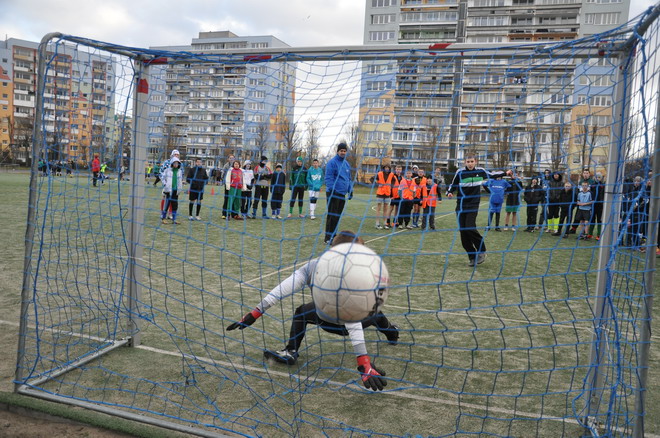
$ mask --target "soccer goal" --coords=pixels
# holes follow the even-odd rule
[[[61,34],[48,34],[40,45],[19,346],[15,391],[203,436],[577,436],[659,436],[657,399],[660,371],[649,366],[660,191],[658,142],[658,6],[635,21],[607,33],[575,40],[497,44],[450,44],[333,48],[270,47],[227,49],[219,39],[181,48],[138,49]],[[382,258],[389,271],[388,299],[382,311],[398,336],[376,324],[364,328],[364,349],[387,383],[382,392],[365,389],[350,336],[309,323],[288,365],[272,359],[300,333],[300,307],[311,302],[310,288],[283,297],[264,312],[250,313],[273,289],[326,250],[326,187],[316,190],[316,209],[310,211],[310,186],[303,191],[303,204],[290,201],[300,167],[326,169],[342,143],[346,143],[353,187],[346,195],[337,230],[351,230]],[[159,175],[175,161],[179,158],[184,179],[200,160],[208,173],[201,203],[189,200],[190,184],[179,189],[178,207],[168,212]],[[267,204],[256,205],[255,188],[231,178],[230,158],[268,167]],[[460,228],[455,211],[460,193],[475,184],[486,186],[475,210],[476,228]],[[484,181],[455,179],[471,158],[487,173]],[[72,163],[72,177],[39,171],[38,161]],[[285,175],[281,211],[272,211],[279,164]],[[484,237],[477,254],[465,249],[466,232]],[[402,181],[415,181],[411,199],[396,200]],[[386,164],[398,183],[380,181]],[[498,183],[504,191],[498,212],[494,200]],[[541,195],[535,205],[527,193]]]

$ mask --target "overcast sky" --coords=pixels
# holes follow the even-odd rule
[[[273,35],[293,46],[362,45],[365,8],[364,0],[121,0],[0,0],[0,36],[39,41],[47,33],[55,31],[129,46],[140,47],[189,44],[192,38],[197,36],[199,31],[211,31],[230,30],[239,35]],[[635,16],[654,4],[656,0],[631,0],[631,17]]]

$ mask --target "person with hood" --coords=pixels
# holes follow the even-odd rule
[[[275,168],[274,174],[272,175],[270,188],[271,192],[271,201],[272,219],[282,219],[281,210],[283,200],[283,196],[286,190],[286,175],[283,171],[283,165],[278,163]]]
[[[243,167],[243,188],[241,198],[241,214],[244,218],[255,219],[255,215],[249,214],[250,208],[252,201],[252,189],[254,182],[254,172],[252,168],[251,160],[245,160]]]
[[[560,205],[560,196],[564,185],[561,173],[555,170],[551,175],[546,192],[547,196],[547,232],[557,233],[559,227]]]
[[[195,166],[189,168],[186,177],[186,181],[190,186],[188,191],[189,197],[189,220],[194,220],[201,221],[200,213],[201,207],[201,203],[203,199],[204,191],[205,186],[208,180],[208,175],[205,168],[203,167],[201,158],[197,158],[195,161]],[[196,213],[193,217],[193,208],[196,203]]]
[[[390,228],[387,222],[391,197],[393,188],[394,175],[391,171],[391,166],[388,164],[384,164],[381,171],[378,172],[374,181],[376,185],[376,223],[375,225],[377,229]],[[381,227],[380,220],[382,218],[383,225]]]
[[[545,197],[545,190],[539,183],[538,178],[534,177],[525,188],[524,193],[524,199],[527,204],[527,226],[524,232],[533,232],[538,229],[543,216],[538,217],[539,221],[537,223],[538,208],[540,203],[541,205]]]
[[[571,226],[573,210],[576,204],[576,193],[572,184],[568,181],[564,183],[564,187],[560,192],[558,204],[560,209],[560,215],[557,230],[551,235],[556,236],[561,236],[564,238],[568,237],[569,231]],[[562,230],[565,226],[565,231],[562,236]]]
[[[163,224],[168,224],[166,217],[169,209],[171,209],[172,224],[179,224],[176,219],[178,208],[178,197],[183,187],[184,176],[181,167],[181,163],[178,157],[174,156],[169,161],[167,168],[161,174],[163,185],[162,193],[163,193],[165,200],[161,213],[161,220]]]
[[[229,186],[227,182],[234,167],[235,156],[232,153],[228,158],[221,171],[221,177],[225,184],[224,196],[222,210],[222,220],[230,216],[228,209],[228,204],[230,200],[230,190]],[[240,171],[240,164],[239,169]]]
[[[291,191],[291,198],[290,200],[288,218],[292,217],[296,199],[298,200],[299,217],[303,219],[304,215],[302,213],[304,201],[304,193],[307,188],[307,170],[304,166],[302,157],[298,157],[289,175],[289,188]]]
[[[319,194],[323,184],[323,171],[320,167],[318,159],[313,159],[312,163],[312,167],[308,170],[307,175],[307,185],[309,192],[310,205],[309,207],[310,215],[310,219],[313,220],[316,218],[315,213],[316,206]]]
[[[330,244],[336,232],[346,201],[346,197],[348,194],[348,200],[352,199],[353,192],[353,188],[350,165],[346,159],[348,148],[346,142],[340,142],[337,147],[337,155],[331,159],[326,166],[325,179],[327,202],[327,212],[324,244]]]
[[[267,211],[267,204],[269,192],[269,184],[273,172],[268,166],[268,160],[266,156],[261,156],[259,164],[255,167],[253,172],[254,176],[254,201],[252,207],[252,215],[255,219],[256,217],[260,199],[261,200],[262,212],[262,218],[267,219],[269,218]]]
[[[155,187],[158,181],[164,181],[162,176],[166,170],[170,167],[172,160],[175,158],[180,161],[180,154],[178,150],[174,149],[171,153],[170,158],[164,161],[159,167],[156,180],[154,184]],[[165,196],[161,201],[161,211],[166,201]],[[171,218],[170,212],[168,212],[168,219]],[[162,182],[163,186],[164,188],[164,182]],[[181,164],[179,162],[179,167]]]
[[[550,231],[550,225],[548,221],[549,192],[550,190],[550,182],[552,178],[552,173],[550,169],[546,169],[543,174],[538,178],[538,184],[542,187],[544,196],[540,203],[541,205],[538,227],[541,231]]]

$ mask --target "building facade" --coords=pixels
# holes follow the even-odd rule
[[[406,165],[432,163],[445,169],[458,162],[466,150],[477,152],[483,165],[497,167],[513,167],[525,174],[535,173],[544,168],[576,169],[602,165],[604,147],[608,142],[609,128],[602,124],[611,118],[612,80],[596,78],[612,68],[596,65],[594,60],[557,60],[539,63],[535,60],[475,59],[433,60],[418,62],[369,63],[363,67],[359,122],[365,133],[363,147],[370,171],[376,162],[390,161]],[[490,44],[572,40],[618,27],[627,21],[630,0],[366,0],[364,43],[368,45],[459,43]],[[597,146],[586,157],[584,144]]]
[[[258,159],[262,155],[268,155],[271,160],[286,156],[286,132],[293,123],[293,112],[295,100],[295,70],[292,64],[284,62],[244,62],[223,64],[201,61],[151,67],[150,99],[149,160],[153,162],[162,161],[174,148],[179,149],[189,161],[200,157],[208,167],[217,167],[230,153],[242,159]],[[196,54],[223,54],[238,49],[285,48],[290,46],[272,36],[255,36],[241,37],[228,31],[216,32],[202,32],[187,46],[152,47],[163,52],[184,51]]]
[[[47,151],[41,158],[45,160],[69,161],[84,165],[90,162],[94,152],[110,161],[116,148],[114,127],[115,105],[115,65],[112,57],[95,53],[90,53],[65,44],[57,47],[56,52],[49,52],[43,99],[44,139],[47,145]],[[0,111],[0,124],[2,128],[0,144],[9,160],[28,165],[31,149],[35,112],[37,80],[37,57],[38,43],[11,38],[0,42],[0,61],[3,87]]]

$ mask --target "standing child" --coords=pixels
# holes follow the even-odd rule
[[[252,189],[254,181],[254,172],[252,169],[251,160],[245,160],[243,167],[243,187],[241,199],[241,215],[245,218],[255,219],[255,215],[249,214],[250,207],[252,202]]]
[[[506,211],[504,231],[508,230],[509,222],[513,231],[516,228],[518,223],[517,218],[517,214],[520,208],[520,194],[523,190],[522,184],[516,174],[512,174],[510,183],[510,187],[506,191],[506,205],[505,209]]]
[[[407,170],[404,178],[402,178],[399,186],[399,190],[401,201],[399,212],[399,216],[397,221],[399,225],[398,228],[401,229],[405,228],[412,229],[413,225],[410,225],[411,213],[413,206],[415,194],[417,189],[413,175],[413,170]]]
[[[286,187],[286,174],[282,170],[282,165],[278,163],[275,168],[275,173],[272,175],[270,191],[271,189],[271,201],[272,219],[282,219],[281,212],[282,202]]]
[[[588,228],[591,217],[591,211],[593,202],[589,184],[587,181],[582,181],[581,190],[577,196],[577,202],[578,210],[575,217],[575,221],[578,225],[577,230],[580,231],[580,225],[583,226],[582,232],[578,234],[578,240],[588,240]]]
[[[399,191],[399,187],[400,183],[403,178],[402,171],[402,166],[396,165],[392,181],[392,196],[390,202],[390,209],[387,215],[385,227],[386,229],[390,228],[396,228],[398,224],[397,220],[399,213],[401,200]]]
[[[205,184],[207,183],[208,177],[206,170],[203,166],[201,158],[197,158],[195,161],[195,166],[190,168],[187,173],[186,179],[189,185],[190,183],[189,194],[189,220],[195,220],[200,221],[201,219],[200,215],[201,203],[203,199]],[[193,208],[196,203],[196,214],[193,216]]]
[[[260,163],[254,168],[254,201],[252,207],[252,216],[256,218],[257,210],[261,199],[262,213],[262,218],[266,219],[270,218],[267,214],[267,204],[269,189],[269,182],[273,173],[268,166],[268,160],[266,156],[261,156]]]
[[[570,182],[565,182],[563,190],[560,193],[559,199],[560,215],[557,231],[552,234],[554,236],[561,236],[565,238],[568,237],[568,233],[572,222],[572,214],[575,204],[575,192],[573,186]],[[562,236],[562,229],[565,225],[565,232]]]
[[[304,166],[302,157],[298,157],[292,170],[291,169],[289,184],[291,192],[291,197],[290,201],[288,218],[292,217],[293,209],[295,205],[296,199],[298,199],[298,203],[299,217],[303,219],[304,215],[302,214],[303,206],[304,193],[307,188],[307,170]]]
[[[394,178],[389,164],[384,164],[381,171],[378,172],[375,179],[376,187],[376,228],[381,230],[384,226],[386,229],[390,228],[387,222],[390,206],[390,202],[392,191],[392,181]],[[383,224],[380,224],[381,217]]]
[[[225,181],[225,186],[228,191],[227,206],[226,216],[228,220],[231,217],[236,220],[243,220],[243,218],[240,214],[240,201],[243,189],[244,189],[243,174],[239,160],[233,160],[231,169],[226,172]]]
[[[527,225],[526,232],[533,232],[539,229],[538,227],[541,223],[543,216],[542,214],[538,223],[537,220],[539,203],[542,203],[545,196],[544,193],[544,189],[539,183],[539,178],[533,177],[527,186],[524,191],[524,199],[527,204]]]
[[[425,173],[423,169],[417,169],[416,175],[414,175],[415,187],[416,185],[415,197],[413,201],[412,222],[413,228],[419,228],[419,220],[420,212],[422,208],[422,188],[426,186],[427,182],[427,178],[425,177]]]
[[[493,215],[495,215],[495,231],[501,232],[500,225],[501,208],[504,201],[506,191],[511,185],[510,183],[502,178],[503,174],[495,174],[494,179],[488,180],[488,188],[490,189],[489,210],[488,223],[487,230],[491,228]]]
[[[434,182],[431,178],[427,178],[427,182],[422,191],[423,195],[423,212],[421,229],[426,229],[427,219],[428,219],[429,228],[435,231],[435,212],[438,201],[441,203],[442,201],[439,196],[438,184]]]
[[[166,216],[169,208],[171,208],[172,224],[179,224],[176,219],[178,207],[178,196],[183,187],[183,176],[181,168],[181,164],[178,157],[173,157],[170,161],[169,165],[161,175],[163,184],[163,193],[165,200],[161,214],[161,220],[163,224],[167,224]]]
[[[307,175],[307,185],[309,192],[310,205],[309,207],[310,215],[310,219],[313,220],[316,218],[315,211],[319,194],[323,184],[323,171],[320,167],[319,162],[316,158],[312,162],[312,167],[308,170]]]

